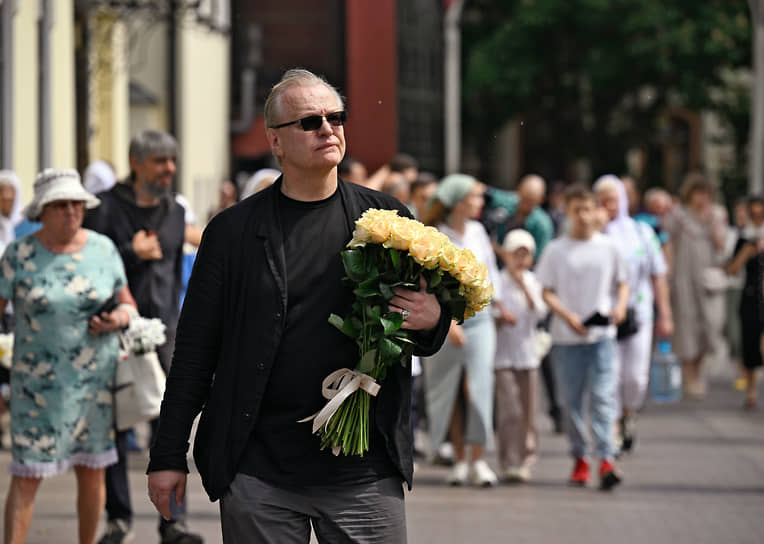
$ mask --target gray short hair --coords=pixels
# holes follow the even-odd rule
[[[264,106],[264,113],[266,129],[276,123],[275,115],[278,111],[281,97],[286,90],[294,86],[310,87],[317,85],[323,85],[333,93],[342,107],[344,107],[344,100],[338,91],[322,77],[302,68],[294,68],[286,71],[279,82],[272,88]]]
[[[129,157],[134,158],[139,162],[145,161],[150,155],[173,156],[177,156],[178,145],[176,139],[170,134],[166,132],[157,130],[144,130],[135,135],[130,141],[129,150]]]

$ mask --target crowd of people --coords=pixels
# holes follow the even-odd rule
[[[402,153],[370,175],[361,161],[345,156],[343,98],[325,81],[305,70],[290,70],[266,101],[267,136],[278,165],[224,184],[203,233],[186,200],[171,191],[178,145],[170,134],[148,129],[130,140],[128,179],[118,180],[108,162],[96,161],[82,176],[72,169],[45,169],[35,178],[33,199],[24,206],[19,178],[11,171],[0,171],[0,301],[4,332],[14,332],[13,363],[1,378],[11,386],[0,407],[11,411],[11,480],[5,504],[5,542],[23,542],[32,520],[35,493],[44,478],[75,469],[80,542],[93,543],[104,509],[109,520],[100,544],[122,543],[130,539],[133,514],[127,475],[128,432],[113,427],[112,392],[120,334],[134,315],[159,318],[167,327],[167,342],[157,352],[169,380],[160,418],[153,422],[148,496],[161,515],[157,524],[162,543],[202,543],[186,526],[186,452],[193,419],[203,410],[195,445],[196,463],[210,498],[220,500],[224,540],[304,538],[311,526],[321,542],[366,542],[369,534],[405,542],[402,483],[412,484],[414,431],[426,431],[430,458],[450,461],[447,484],[492,487],[500,481],[529,482],[538,454],[537,410],[542,382],[554,431],[567,432],[573,464],[568,482],[586,487],[594,457],[599,488],[609,491],[623,480],[615,459],[636,445],[636,418],[646,401],[652,353],[657,340],[669,340],[682,364],[684,395],[699,400],[706,392],[705,360],[723,350],[727,308],[738,313],[740,326],[726,330],[732,358],[738,360],[745,410],[757,409],[756,370],[762,366],[764,197],[753,197],[735,208],[732,226],[706,177],[690,172],[676,198],[660,188],[649,189],[640,202],[635,181],[607,174],[590,185],[554,183],[550,189],[539,175],[523,176],[514,191],[500,190],[463,173],[439,178],[418,168],[416,159]],[[370,207],[390,208],[438,229],[484,264],[495,291],[492,305],[463,323],[455,323],[429,292],[396,288],[393,302],[416,346],[413,365],[392,370],[375,407],[370,452],[363,458],[338,457],[320,450],[308,427],[296,422],[323,401],[314,385],[339,366],[355,367],[356,346],[330,327],[325,317],[353,303],[343,284],[340,252],[352,235],[354,220]],[[188,246],[200,249],[189,281]],[[495,439],[497,464],[487,460]],[[342,515],[352,502],[354,516]]]

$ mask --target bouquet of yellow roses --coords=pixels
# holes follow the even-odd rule
[[[388,311],[388,303],[394,295],[393,287],[405,287],[418,290],[422,276],[426,280],[428,292],[435,294],[441,303],[447,306],[454,319],[460,322],[478,312],[490,303],[493,291],[485,265],[478,262],[471,250],[457,248],[446,235],[417,221],[399,216],[395,210],[369,209],[356,222],[352,240],[341,254],[348,281],[353,285],[355,298],[350,314],[344,317],[333,314],[328,318],[330,323],[355,340],[359,348],[360,358],[355,370],[341,369],[332,373],[323,381],[322,394],[329,401],[322,410],[300,422],[313,421],[313,432],[320,435],[322,449],[330,447],[336,456],[340,453],[362,455],[369,449],[369,412],[370,396],[376,396],[389,366],[404,363],[415,349],[410,331],[400,329],[404,319],[399,312]]]

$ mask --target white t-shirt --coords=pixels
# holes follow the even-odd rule
[[[513,314],[517,321],[513,327],[503,322],[498,328],[497,335],[497,349],[495,359],[495,368],[500,369],[512,368],[517,369],[529,369],[538,368],[540,359],[537,348],[537,323],[547,314],[547,307],[542,297],[542,287],[532,272],[524,270],[523,281],[533,302],[533,308],[529,307],[528,299],[522,289],[505,269],[500,273],[500,277],[495,289],[504,309]]]
[[[536,272],[538,279],[543,287],[555,291],[563,306],[568,310],[578,315],[582,322],[596,312],[606,315],[611,314],[616,302],[616,291],[619,283],[627,282],[629,278],[628,267],[615,243],[603,234],[597,233],[587,240],[574,239],[566,235],[550,242],[541,256]],[[582,344],[593,343],[605,338],[615,338],[616,329],[614,325],[589,327],[587,336],[579,336],[560,316],[554,315],[550,332],[554,344]]]

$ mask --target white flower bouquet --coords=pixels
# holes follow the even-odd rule
[[[133,317],[130,321],[129,326],[123,334],[123,340],[126,348],[136,355],[142,355],[154,351],[166,342],[166,337],[165,333],[166,327],[159,318],[155,318]]]
[[[403,364],[414,351],[414,343],[410,331],[401,328],[403,321],[401,313],[389,311],[388,303],[393,297],[393,287],[403,287],[418,290],[421,277],[426,281],[428,292],[435,294],[441,304],[448,308],[453,318],[460,322],[480,311],[489,304],[493,294],[493,287],[487,279],[486,265],[478,262],[471,250],[458,248],[442,233],[417,221],[399,216],[395,210],[369,209],[356,222],[352,240],[341,254],[347,280],[354,289],[355,299],[350,313],[344,318],[332,313],[328,321],[358,344],[360,358],[355,370],[341,369],[327,376],[322,385],[322,394],[329,401],[321,411],[300,421],[313,421],[313,432],[320,436],[322,449],[329,447],[336,456],[340,453],[362,455],[369,450],[369,410],[370,396],[376,396],[389,367],[398,363]]]

